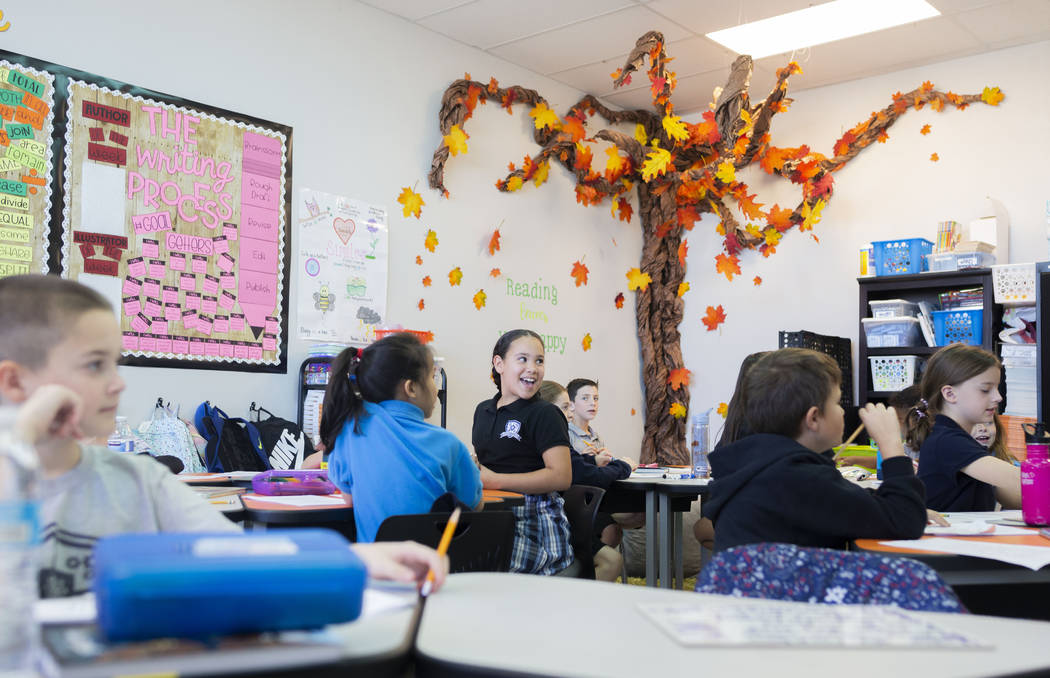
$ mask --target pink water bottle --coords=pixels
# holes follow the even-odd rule
[[[1027,454],[1026,459],[1021,465],[1022,516],[1027,525],[1050,525],[1050,438],[1047,437],[1045,424],[1041,423],[1032,424],[1026,423],[1021,425],[1025,433]]]

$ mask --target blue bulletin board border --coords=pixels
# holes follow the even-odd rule
[[[51,187],[47,256],[49,274],[58,275],[66,269],[62,256],[64,230],[63,225],[65,200],[63,174],[67,130],[70,123],[69,101],[71,80],[76,80],[117,92],[175,106],[189,108],[231,121],[272,131],[284,136],[285,157],[283,164],[282,210],[284,221],[280,255],[281,267],[279,278],[282,292],[279,296],[279,331],[277,335],[277,361],[239,362],[235,360],[204,360],[125,355],[121,362],[129,366],[273,373],[287,374],[288,358],[290,275],[292,260],[291,236],[292,220],[292,126],[282,124],[146,88],[24,55],[0,49],[0,59],[50,73],[54,78],[54,113],[51,146],[53,162],[48,180]],[[120,318],[120,308],[115,309]]]

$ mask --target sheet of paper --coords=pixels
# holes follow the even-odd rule
[[[80,230],[121,236],[125,236],[125,172],[123,168],[85,161],[81,169],[82,200],[81,207]]]
[[[957,554],[991,559],[1018,565],[1037,571],[1050,563],[1050,540],[1047,547],[1011,544],[1002,544],[989,541],[969,541],[940,537],[918,540],[899,540],[879,542],[883,545]]]
[[[345,502],[341,496],[337,497],[323,495],[270,496],[255,494],[246,494],[245,498],[272,503],[282,504],[292,506],[304,507],[315,506],[338,506],[345,505]]]
[[[387,589],[370,584],[364,591],[362,606],[361,618],[365,618],[391,611],[412,607],[418,599],[418,594],[414,586],[397,590]]]
[[[1022,514],[1021,510],[1004,510],[1000,511],[976,512],[956,512],[943,514],[950,522],[954,523],[962,521],[966,522],[1000,520],[1022,520]]]
[[[987,642],[952,630],[948,622],[936,624],[897,608],[872,605],[821,605],[726,598],[718,601],[716,596],[695,596],[693,601],[669,603],[639,603],[640,611],[675,641],[686,646],[811,647],[860,648],[886,647],[903,648],[927,647],[974,648],[989,647]]]
[[[1022,536],[1033,533],[1030,529],[1010,526],[998,525],[979,520],[969,522],[961,520],[950,521],[952,524],[948,527],[928,525],[925,530],[925,535],[948,536]]]
[[[92,622],[96,619],[96,602],[93,592],[77,596],[52,598],[37,600],[34,604],[34,616],[39,624],[68,624]]]
[[[255,471],[234,471],[225,473],[224,475],[231,480],[251,480],[261,472]]]

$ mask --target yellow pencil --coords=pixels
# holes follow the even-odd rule
[[[445,557],[461,514],[461,510],[458,506],[451,515],[440,540],[437,550],[439,557]],[[420,592],[423,597],[428,596],[432,589],[435,576],[432,568],[428,573]]]

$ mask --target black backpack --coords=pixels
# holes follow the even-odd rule
[[[257,407],[252,410],[259,413],[259,419],[253,424],[258,433],[261,447],[270,467],[279,470],[300,469],[304,459],[316,451],[309,436],[294,422],[275,416],[265,408]]]
[[[260,435],[254,424],[243,419],[228,417],[225,412],[205,401],[196,410],[194,423],[198,431],[207,441],[205,452],[205,464],[209,472],[252,471],[264,471],[270,469],[266,454],[260,441]]]

